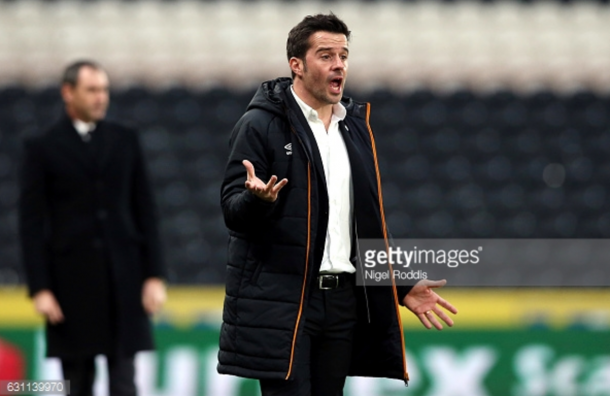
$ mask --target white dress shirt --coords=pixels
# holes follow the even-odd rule
[[[90,139],[89,133],[95,130],[96,125],[93,121],[88,123],[78,119],[74,119],[72,122],[74,127],[84,141],[89,141]]]
[[[351,171],[350,163],[346,147],[339,129],[339,122],[345,118],[347,109],[340,103],[333,105],[333,112],[328,131],[326,131],[324,123],[318,116],[317,112],[300,99],[291,86],[291,91],[309,124],[315,138],[323,164],[327,185],[329,204],[328,227],[325,242],[323,257],[320,269],[320,273],[339,273],[343,272],[354,273],[356,269],[349,260],[351,252],[352,238],[351,230],[353,205]]]

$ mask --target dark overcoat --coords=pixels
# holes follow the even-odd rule
[[[54,292],[66,320],[58,325],[47,324],[47,355],[61,357],[83,357],[99,354],[130,353],[153,348],[153,343],[149,319],[142,306],[141,297],[143,281],[150,277],[162,277],[164,273],[160,251],[155,207],[137,134],[132,130],[110,122],[99,122],[89,142],[83,140],[67,116],[44,133],[25,139],[20,179],[19,225],[23,257],[30,296],[46,288]]]

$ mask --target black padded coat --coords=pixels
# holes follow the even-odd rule
[[[221,200],[224,217],[230,235],[229,240],[225,298],[218,367],[220,373],[260,379],[290,379],[296,345],[300,342],[309,293],[321,263],[328,218],[328,197],[322,164],[314,137],[290,90],[292,79],[280,78],[262,84],[233,131],[230,140],[231,149],[221,193]],[[400,300],[407,292],[405,288],[377,287],[357,287],[358,319],[350,375],[394,378],[408,381],[402,328],[398,309]],[[377,157],[373,135],[369,123],[370,106],[344,98],[342,102],[348,113],[339,126],[350,158],[354,195],[354,235],[360,238],[387,238]],[[263,202],[245,189],[246,171],[242,163],[245,158],[253,163],[257,176],[266,182],[272,175],[289,180],[274,203]],[[353,254],[352,261],[358,268],[357,254]]]

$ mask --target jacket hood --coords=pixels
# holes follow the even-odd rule
[[[288,91],[293,82],[292,78],[286,77],[282,77],[263,82],[256,92],[248,106],[247,110],[258,108],[268,111],[279,116],[285,116],[286,112],[285,109],[288,105],[286,98]],[[361,113],[359,110],[360,105],[348,97],[343,96],[341,102],[346,109],[348,114],[355,115]]]

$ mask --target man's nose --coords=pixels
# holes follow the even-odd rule
[[[345,62],[340,56],[337,56],[334,58],[333,69],[345,69]]]

